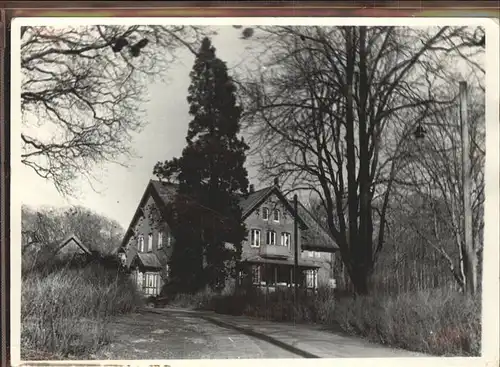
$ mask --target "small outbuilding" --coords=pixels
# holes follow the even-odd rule
[[[92,252],[82,242],[76,235],[71,235],[67,237],[60,243],[55,252],[55,256],[60,259],[69,259],[73,258],[80,257],[86,258],[91,256]]]

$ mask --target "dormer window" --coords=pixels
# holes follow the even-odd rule
[[[262,219],[264,220],[268,220],[269,218],[269,209],[265,207],[264,209],[263,207],[262,214]]]
[[[278,209],[274,209],[276,210],[273,210],[273,219],[275,222],[279,222],[280,220],[280,211]]]

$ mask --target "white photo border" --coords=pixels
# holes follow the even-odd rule
[[[392,17],[388,18],[337,18],[303,17],[299,18],[257,17],[170,18],[96,17],[70,17],[64,18],[44,17],[13,18],[11,25],[11,186],[10,217],[11,221],[10,236],[11,249],[10,272],[11,276],[10,333],[11,365],[124,365],[197,366],[201,364],[207,366],[253,366],[256,360],[160,360],[149,361],[145,360],[131,361],[126,360],[80,361],[20,361],[21,251],[21,209],[22,193],[21,186],[23,179],[19,174],[21,150],[20,137],[21,105],[20,26],[111,25],[144,25],[157,24],[180,25],[223,26],[240,25],[244,26],[273,25],[336,26],[386,25],[418,27],[431,25],[454,26],[464,25],[473,26],[483,26],[486,31],[486,120],[485,209],[483,281],[482,318],[482,357],[460,357],[446,358],[438,357],[420,358],[371,358],[369,362],[372,366],[399,366],[403,364],[407,367],[426,365],[445,366],[493,366],[499,363],[499,222],[499,166],[499,29],[498,20],[483,18]],[[318,359],[313,362],[317,366],[330,366],[334,360],[337,367],[350,366],[362,366],[367,362],[366,358],[335,358],[337,359]],[[285,361],[289,367],[302,366],[311,361],[297,359]],[[277,366],[283,363],[282,359],[263,359],[257,363]]]

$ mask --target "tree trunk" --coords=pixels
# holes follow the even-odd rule
[[[368,293],[369,288],[368,285],[368,273],[365,268],[361,268],[354,269],[354,274],[351,274],[350,276],[354,290],[355,294],[360,296],[369,294]]]
[[[462,172],[463,194],[464,246],[463,257],[465,289],[470,295],[474,296],[477,289],[477,254],[474,247],[473,236],[473,226],[472,219],[473,215],[471,199],[472,195],[472,184],[470,162],[469,126],[467,96],[467,86],[466,82],[460,82],[460,121],[462,136]]]

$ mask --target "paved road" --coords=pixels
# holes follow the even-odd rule
[[[136,314],[117,317],[108,327],[113,342],[91,358],[95,359],[107,360],[174,359],[227,359],[250,358],[302,358],[300,356],[262,340],[245,335],[237,331],[219,326],[191,314],[173,311],[163,312],[159,314],[151,310],[144,310]]]

